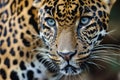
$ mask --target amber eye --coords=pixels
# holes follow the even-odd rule
[[[80,21],[80,24],[85,25],[89,24],[89,23],[91,19],[90,17],[82,17]]]
[[[51,18],[47,18],[46,21],[49,27],[50,25],[51,27],[56,25],[56,24],[55,20]]]

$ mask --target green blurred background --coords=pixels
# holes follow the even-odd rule
[[[113,44],[115,44],[120,45],[120,0],[117,0],[117,1],[113,7],[110,15],[109,29],[109,33],[110,32],[104,39],[102,43]],[[119,73],[119,78],[115,79],[115,77],[113,73],[112,75],[109,76],[112,76],[108,79],[106,80],[120,80],[120,75]],[[120,72],[120,66],[114,67],[116,65],[112,66],[112,68],[118,70],[116,71]],[[119,56],[116,58],[118,63],[120,64],[120,56]],[[114,77],[112,78],[113,75]]]
[[[110,17],[109,30],[110,32],[107,37],[106,36],[103,42],[104,43],[111,43],[120,44],[120,0],[117,0],[117,1],[113,7],[111,12]]]

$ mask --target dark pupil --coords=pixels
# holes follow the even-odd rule
[[[54,24],[54,20],[50,19],[49,20],[49,24],[53,25]]]
[[[88,20],[85,18],[83,18],[82,21],[84,23]]]
[[[50,19],[49,20],[51,24],[52,22],[54,21]]]

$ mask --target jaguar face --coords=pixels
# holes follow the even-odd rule
[[[65,75],[75,75],[79,74],[84,70],[82,66],[86,60],[90,58],[91,52],[94,47],[94,46],[98,45],[106,34],[107,29],[108,25],[109,18],[109,14],[112,6],[115,1],[116,0],[35,0],[34,4],[33,4],[37,9],[38,7],[39,24],[38,24],[40,27],[40,36],[43,41],[48,48],[49,50],[49,56],[48,54],[44,54],[44,56],[48,56],[49,59],[56,63],[59,68],[59,72]]]

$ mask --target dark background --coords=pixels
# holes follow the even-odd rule
[[[113,7],[110,15],[109,29],[110,32],[104,39],[103,43],[109,43],[120,44],[120,0],[117,0],[117,1]]]
[[[117,0],[117,1],[113,7],[111,11],[110,17],[109,28],[110,33],[105,37],[102,43],[107,44],[115,44],[120,45],[120,0]],[[106,80],[120,80],[120,71],[120,67],[113,67],[113,69],[117,69],[117,70],[119,73],[118,75],[116,72],[118,78],[117,79],[115,78],[114,73],[111,75],[108,76],[112,76]],[[117,59],[116,57],[118,63],[120,64],[120,57],[119,55]],[[114,77],[112,77],[113,75]]]

